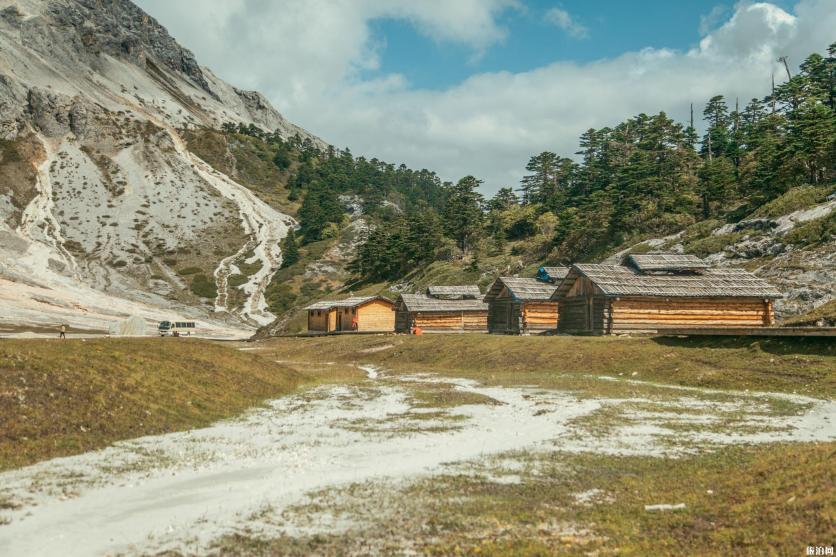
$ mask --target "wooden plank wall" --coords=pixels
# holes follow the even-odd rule
[[[330,330],[328,327],[328,318],[329,314],[328,310],[308,310],[308,331],[320,331],[325,332]]]
[[[392,304],[381,300],[376,300],[356,308],[352,309],[357,312],[358,318],[358,331],[394,331],[395,323],[395,312]],[[352,319],[353,315],[349,315],[348,319],[343,316],[343,330],[351,330]]]
[[[488,322],[488,328],[490,332],[503,333],[513,331],[516,327],[516,316],[509,323],[509,313],[513,312],[513,302],[508,299],[495,299],[489,303]]]
[[[395,326],[395,330],[398,332],[405,333],[409,332],[412,316],[409,312],[404,309],[400,308],[396,311]]]
[[[688,327],[693,328],[752,327],[769,325],[775,321],[770,302],[760,299],[734,298],[727,299],[707,298],[681,298],[671,299],[649,298],[631,298],[627,299],[612,300],[612,332],[626,332]]]
[[[576,334],[593,334],[600,335],[609,333],[610,315],[609,301],[605,296],[600,295],[596,296],[579,296],[561,299],[559,306],[559,314],[558,331],[563,333]]]
[[[562,299],[559,304],[559,314],[558,331],[563,333],[576,334],[591,332],[591,328],[588,324],[587,298],[583,296],[567,298]]]

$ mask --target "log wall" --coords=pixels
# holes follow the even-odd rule
[[[410,324],[414,321],[416,326],[426,331],[442,332],[447,331],[476,331],[483,332],[487,330],[488,320],[488,311],[472,311],[466,312],[458,311],[436,312],[408,312],[404,310],[398,310],[396,320],[396,327],[399,332],[409,332]]]
[[[655,330],[686,327],[695,328],[750,327],[768,326],[774,322],[774,314],[770,302],[762,299],[740,298],[675,298],[671,299],[653,298],[629,298],[612,300],[611,305],[612,332],[627,332],[639,330]]]
[[[496,333],[520,334],[520,322],[523,317],[527,323],[529,332],[539,332],[556,329],[558,321],[558,302],[517,302],[510,299],[499,298],[490,302],[487,323],[489,332]]]
[[[522,306],[522,315],[527,324],[529,331],[536,331],[553,330],[557,328],[558,324],[558,302],[525,302]]]

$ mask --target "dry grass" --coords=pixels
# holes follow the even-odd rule
[[[831,339],[773,339],[706,337],[701,339],[585,337],[521,337],[486,335],[358,336],[342,335],[334,337],[272,339],[259,344],[280,359],[305,359],[316,362],[325,353],[329,360],[375,364],[394,371],[413,372],[429,371],[477,378],[486,382],[506,385],[537,384],[546,387],[566,386],[566,373],[582,382],[584,374],[619,375],[647,381],[712,388],[794,392],[822,397],[833,396],[836,392],[836,347]],[[363,352],[371,347],[394,343],[394,348],[378,352]]]
[[[836,454],[836,443],[731,448],[683,459],[552,453],[513,453],[478,466],[474,473],[436,476],[401,487],[371,482],[313,494],[310,503],[291,509],[289,518],[317,523],[317,515],[353,518],[359,526],[344,532],[270,539],[240,533],[220,539],[213,554],[244,556],[386,554],[525,556],[569,555],[803,555],[808,545],[831,545],[836,526],[833,511],[832,460]],[[521,481],[498,483],[491,478],[503,475],[492,466],[509,460],[526,464],[515,471]],[[661,503],[686,504],[682,510],[651,512],[644,507]]]
[[[0,340],[0,470],[26,465],[40,460],[102,448],[117,440],[204,426],[216,420],[234,415],[267,399],[289,393],[310,378],[277,363],[218,344],[189,339],[103,339],[99,340]]]

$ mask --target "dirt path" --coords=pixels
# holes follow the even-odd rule
[[[390,377],[368,366],[369,381],[354,386],[325,386],[274,402],[235,421],[222,422],[205,429],[133,440],[101,451],[51,461],[0,475],[0,556],[132,554],[170,549],[199,551],[222,535],[254,527],[259,510],[267,508],[277,512],[304,501],[308,492],[372,480],[409,480],[443,471],[449,464],[473,461],[489,454],[559,446],[562,450],[622,454],[674,454],[727,443],[835,439],[836,432],[829,420],[836,410],[834,403],[812,399],[788,401],[744,394],[675,392],[661,398],[655,389],[646,398],[616,399],[534,388],[484,387],[472,381],[425,375]],[[266,534],[295,533],[292,525],[273,530],[265,524]],[[619,412],[615,421],[594,417]]]

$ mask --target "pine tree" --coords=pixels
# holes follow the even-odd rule
[[[557,168],[560,158],[554,153],[546,151],[532,157],[525,169],[531,173],[523,177],[521,187],[523,194],[523,203],[527,204],[542,203],[556,191],[556,174]]]
[[[511,187],[503,187],[498,190],[494,197],[489,200],[487,204],[487,209],[490,211],[497,211],[509,209],[511,207],[519,204],[519,199]]]
[[[482,207],[483,198],[476,190],[482,182],[472,176],[467,176],[458,181],[456,185],[449,187],[447,191],[447,199],[443,215],[445,227],[447,234],[456,241],[459,248],[465,253],[479,234],[483,218]]]
[[[286,268],[298,262],[300,255],[295,231],[291,228],[281,245],[282,253],[282,261],[281,268]]]
[[[719,95],[711,98],[707,104],[703,113],[705,121],[707,125],[707,130],[702,142],[702,147],[701,152],[705,159],[712,159],[716,157],[726,155],[729,145],[729,128],[730,120],[727,107],[723,96]]]

